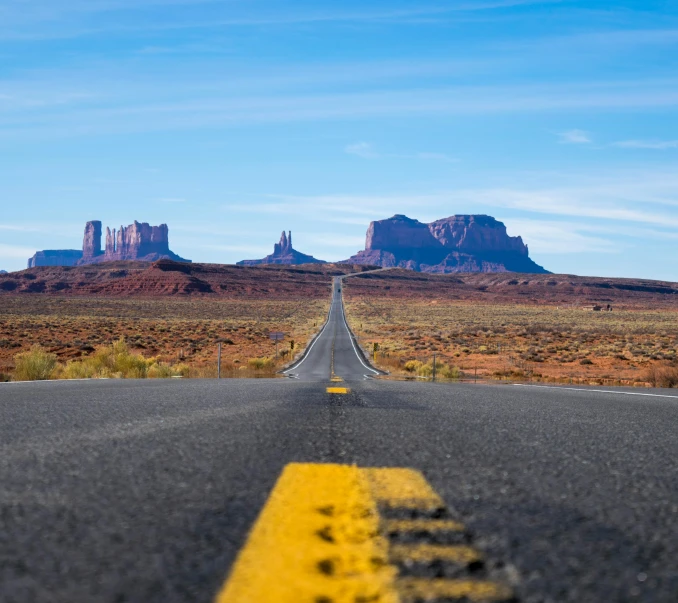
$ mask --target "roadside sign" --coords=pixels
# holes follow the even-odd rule
[[[271,340],[278,341],[282,341],[285,337],[284,333],[280,332],[271,332],[269,336]]]

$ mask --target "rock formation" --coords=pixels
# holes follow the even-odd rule
[[[292,236],[291,231],[287,234],[283,231],[279,243],[275,244],[273,254],[259,260],[245,260],[237,263],[237,265],[244,266],[250,266],[266,264],[273,264],[294,265],[316,263],[326,263],[323,261],[297,251],[292,246]]]
[[[529,258],[528,249],[520,237],[508,237],[505,225],[490,216],[480,215],[458,215],[425,224],[402,215],[396,215],[389,219],[372,222],[368,228],[365,250],[343,262],[357,264],[367,264],[385,267],[400,267],[431,273],[480,272],[505,272],[548,273]]]
[[[82,258],[82,251],[78,250],[43,250],[35,253],[32,257],[28,259],[28,268],[43,266],[75,266]]]
[[[40,251],[28,260],[28,267],[45,266],[72,266],[124,260],[153,262],[162,259],[168,259],[180,262],[191,262],[174,253],[169,249],[167,225],[151,226],[147,223],[140,223],[136,221],[128,227],[121,226],[116,235],[116,230],[106,229],[106,246],[104,251],[101,247],[102,239],[102,222],[94,220],[86,223],[83,240],[83,250],[52,250]]]
[[[130,260],[155,261],[162,259],[169,259],[181,262],[189,262],[173,253],[169,248],[168,233],[168,226],[164,224],[157,226],[152,226],[147,223],[140,223],[136,221],[128,227],[121,226],[118,230],[106,227],[106,241],[103,255],[95,256],[93,260],[86,262],[83,256],[83,263],[96,263],[104,261]],[[101,234],[99,234],[99,248],[101,239]]]
[[[102,228],[102,223],[99,221],[90,221],[86,223],[83,244],[82,259],[81,263],[86,264],[92,263],[94,259],[102,254],[101,246]]]

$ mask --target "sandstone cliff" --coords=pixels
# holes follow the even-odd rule
[[[83,257],[83,263],[92,263],[106,261],[116,261],[131,260],[154,261],[161,259],[169,259],[181,262],[189,262],[169,250],[168,225],[153,226],[135,221],[132,225],[126,227],[122,226],[117,230],[106,227],[106,245],[103,255],[96,255],[91,261],[85,262]],[[99,250],[101,243],[101,234],[99,230]]]
[[[163,259],[168,259],[180,262],[190,262],[169,250],[168,225],[151,226],[147,223],[140,223],[136,221],[128,227],[121,226],[116,235],[116,230],[106,229],[106,248],[102,251],[102,222],[95,220],[86,223],[84,234],[82,251],[76,250],[52,250],[38,251],[28,262],[28,267],[45,266],[69,266],[90,264],[113,261],[144,261],[151,262]]]
[[[344,261],[349,263],[387,267],[399,267],[433,273],[480,272],[505,272],[548,273],[545,269],[535,263],[529,258],[528,249],[520,237],[508,237],[505,225],[490,216],[478,215],[465,215],[453,216],[426,224],[402,215],[396,215],[389,219],[372,222],[367,231],[365,250]]]
[[[320,263],[325,263],[325,262],[295,250],[292,246],[292,237],[291,230],[287,235],[283,230],[280,242],[274,245],[274,253],[260,260],[243,260],[236,265],[245,266],[249,266],[269,264],[294,265]]]

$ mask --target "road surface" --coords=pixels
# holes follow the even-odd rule
[[[343,322],[340,299],[336,297],[329,323],[303,363],[291,371],[297,378],[261,380],[206,380],[91,381],[0,384],[0,599],[3,603],[156,602],[210,602],[220,591],[247,536],[283,469],[290,463],[335,463],[365,467],[404,467],[418,469],[447,505],[450,516],[467,525],[473,546],[483,553],[520,602],[678,602],[678,397],[670,390],[614,391],[610,393],[584,389],[399,382],[368,379]],[[333,343],[335,372],[351,390],[347,395],[328,394]],[[272,582],[286,579],[272,574]]]
[[[326,324],[315,339],[311,342],[302,358],[284,371],[287,376],[306,381],[320,381],[338,377],[345,381],[361,381],[382,374],[372,366],[362,352],[348,326],[344,312],[342,297],[342,278],[335,278],[333,284],[331,306]]]

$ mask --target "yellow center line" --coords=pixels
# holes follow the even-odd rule
[[[346,394],[350,393],[350,389],[345,387],[327,387],[326,392],[326,393],[331,394]]]
[[[355,466],[293,463],[286,466],[236,560],[228,580],[215,599],[215,603],[413,603],[417,601],[456,600],[498,602],[510,600],[511,590],[500,584],[479,579],[428,579],[406,575],[411,564],[448,563],[461,566],[459,572],[467,572],[466,566],[482,559],[481,554],[471,546],[432,544],[418,540],[419,533],[462,532],[465,526],[452,520],[432,517],[431,511],[446,511],[443,501],[418,471],[400,468],[359,468]],[[389,537],[408,531],[416,542],[404,544],[389,541]],[[415,518],[393,519],[380,516],[380,511],[402,513]]]

